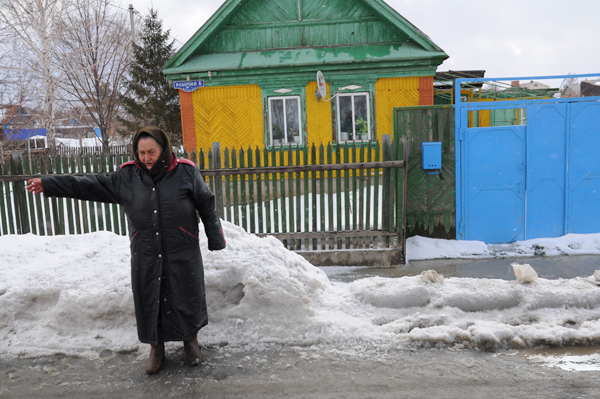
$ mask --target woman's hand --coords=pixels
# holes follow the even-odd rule
[[[26,187],[27,190],[32,193],[37,194],[43,192],[43,188],[41,178],[35,178],[27,181],[28,185]]]

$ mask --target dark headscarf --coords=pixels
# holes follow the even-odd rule
[[[161,179],[167,171],[170,165],[172,157],[172,147],[169,138],[166,133],[157,127],[151,126],[146,126],[139,131],[134,137],[132,143],[134,156],[141,168],[147,171],[155,183]],[[138,153],[138,143],[140,139],[145,137],[150,137],[156,140],[162,150],[162,152],[157,161],[150,170],[140,161]]]

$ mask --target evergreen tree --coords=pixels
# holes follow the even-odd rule
[[[144,17],[142,30],[137,40],[139,44],[133,44],[134,58],[129,71],[129,76],[126,80],[126,95],[120,95],[121,103],[129,118],[119,118],[125,127],[121,133],[128,134],[133,134],[144,126],[151,125],[159,127],[169,134],[172,139],[174,145],[181,143],[181,121],[178,91],[173,88],[173,84],[161,72],[163,66],[175,55],[174,40],[169,41],[170,31],[162,31],[162,22],[158,17],[158,12],[151,8],[149,14]]]

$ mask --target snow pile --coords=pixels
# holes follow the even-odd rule
[[[600,233],[594,234],[570,234],[557,238],[539,238],[507,244],[486,244],[480,241],[462,241],[458,242],[450,240],[428,238],[416,236],[407,239],[407,247],[406,251],[408,260],[440,259],[444,258],[451,259],[463,258],[472,259],[507,257],[546,256],[600,254]]]
[[[105,346],[111,346],[118,350],[130,350],[135,333],[135,319],[130,281],[129,245],[127,238],[104,232],[76,236],[42,237],[33,235],[0,237],[0,338],[0,353],[5,352],[17,354],[68,352],[78,352],[87,347],[93,350]]]
[[[497,348],[600,343],[600,275],[554,280],[539,278],[527,284],[495,279],[447,278],[429,270],[418,276],[398,278],[371,277],[344,284],[332,285],[323,271],[313,266],[272,237],[258,238],[225,221],[223,225],[228,245],[224,251],[208,252],[205,238],[201,236],[210,323],[198,334],[202,345],[260,346],[275,343],[286,345],[339,345],[359,351],[380,345],[406,346],[410,345]],[[41,237],[32,235],[0,236],[0,356],[64,353],[96,357],[102,350],[131,351],[140,348],[137,338],[130,283],[129,243],[127,238],[104,232],[75,236]],[[475,242],[458,242],[417,238],[411,239],[407,253],[418,247],[433,257],[488,257],[494,253],[524,250],[537,246],[600,254],[600,235],[570,235],[559,239],[518,243],[507,246],[489,246]]]
[[[332,286],[324,272],[308,263],[304,258],[297,254],[286,250],[280,242],[273,237],[259,238],[253,235],[249,235],[241,228],[232,224],[224,223],[227,245],[226,250],[213,252],[208,251],[205,236],[201,235],[201,247],[205,268],[205,281],[209,314],[209,325],[201,331],[202,338],[216,343],[281,342],[303,341],[306,334],[310,334],[314,327],[311,321],[315,315],[316,304],[320,302],[322,294]]]

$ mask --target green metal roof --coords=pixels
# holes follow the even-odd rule
[[[165,66],[163,72],[172,80],[182,79],[189,75],[193,78],[211,76],[217,83],[224,79],[240,81],[250,74],[284,74],[323,70],[363,70],[368,67],[371,73],[382,69],[397,68],[405,70],[405,76],[433,75],[437,66],[448,56],[425,35],[381,0],[303,0],[303,10],[296,0],[278,0],[276,8],[271,0],[228,0],[221,7],[196,33]],[[327,17],[323,19],[302,19],[317,16]]]

